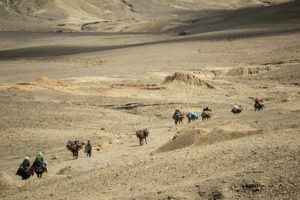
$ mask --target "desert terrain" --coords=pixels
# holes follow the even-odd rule
[[[79,199],[83,200],[96,199],[174,199],[300,199],[300,1],[276,0],[263,1],[257,0],[165,0],[119,0],[83,0],[65,1],[26,0],[0,1],[0,199],[7,200],[30,199]],[[24,181],[14,174],[26,155],[32,162],[39,151],[44,152],[44,158],[49,164],[48,171],[40,180],[36,176]],[[208,121],[197,120],[189,123],[185,117],[183,124],[175,125],[172,116],[176,107],[186,113],[190,111],[201,112],[206,104],[213,110],[213,117]],[[93,148],[92,157],[88,159],[81,149],[78,160],[73,160],[71,152],[66,149],[67,140],[91,140]],[[140,146],[135,131],[146,128],[150,131],[147,144]],[[265,107],[262,111],[255,112],[253,106],[255,97],[264,99]],[[230,113],[233,103],[241,104],[244,109],[240,114]]]

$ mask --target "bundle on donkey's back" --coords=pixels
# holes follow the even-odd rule
[[[79,142],[79,140],[71,141],[69,140],[66,146],[66,148],[72,152],[73,158],[74,159],[78,159],[78,154],[80,149],[82,149],[82,148],[85,143],[83,142]]]
[[[16,175],[21,176],[22,178],[22,180],[30,179],[28,178],[33,175],[33,173],[30,169],[30,165],[31,165],[29,158],[29,157],[26,156],[21,164],[18,169],[16,173]]]
[[[186,116],[187,116],[189,124],[191,121],[192,121],[200,119],[199,118],[199,113],[197,112],[190,112],[192,111],[188,112]]]
[[[212,110],[206,105],[203,110],[201,114],[202,120],[207,120],[211,118],[212,116]]]
[[[230,111],[234,114],[237,114],[242,112],[243,110],[242,106],[237,104],[236,102],[233,106],[232,110]]]
[[[173,118],[175,122],[175,126],[176,125],[180,123],[183,123],[184,115],[185,114],[178,109],[180,108],[176,108],[174,114],[173,113]]]
[[[263,109],[264,108],[264,104],[263,99],[258,99],[257,97],[255,100],[254,107],[255,111],[259,111]]]
[[[147,140],[146,138],[148,137],[149,133],[150,132],[146,129],[148,128],[136,131],[136,135],[139,139],[139,143],[141,147],[143,145],[143,141],[144,139],[146,144],[147,144]]]

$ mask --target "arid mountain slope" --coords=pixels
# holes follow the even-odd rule
[[[165,1],[153,0],[149,1],[145,0],[114,0],[110,1],[104,0],[72,0],[74,1],[60,0],[49,1],[41,0],[0,0],[0,30],[10,31],[11,30],[23,31],[21,30],[36,31],[62,30],[65,31],[84,31],[131,32],[164,31],[181,25],[185,25],[187,21],[192,19],[192,26],[203,27],[203,20],[210,23],[214,21],[218,23],[229,20],[233,18],[245,17],[248,11],[254,13],[250,10],[242,10],[245,8],[263,6],[272,6],[277,4],[289,2],[288,0],[254,1],[256,0],[247,1],[243,0],[227,0],[222,2],[215,0],[208,1],[204,0],[197,1],[185,0]],[[236,9],[243,9],[238,13],[227,16],[227,14]],[[267,16],[277,15],[279,13],[272,13],[272,10],[267,10]],[[256,22],[259,16],[264,17],[261,13],[254,19]],[[295,17],[293,14],[287,13],[290,16]],[[227,17],[223,17],[224,13]],[[193,24],[196,22],[201,24]]]
[[[92,199],[115,200],[193,200],[197,199],[212,200],[287,199],[300,200],[300,60],[299,1],[221,0],[48,0],[42,1],[24,0],[8,1],[0,0],[0,30],[7,30],[0,33],[0,200],[54,200],[88,200]],[[44,159],[49,163],[48,172],[40,180],[35,176],[25,181],[15,174],[25,155],[33,162],[38,151],[44,152]],[[189,123],[185,117],[182,124],[174,125],[173,114],[177,107],[186,114],[192,111],[201,113],[206,104],[212,109],[212,117],[208,120],[199,119]],[[78,159],[74,159],[66,146],[68,140],[92,141],[92,157],[87,157],[81,149]],[[147,144],[140,146],[135,131],[146,128],[150,131]],[[262,99],[265,105],[264,110],[254,111],[255,97]],[[242,104],[243,111],[237,115],[231,112],[234,103]]]

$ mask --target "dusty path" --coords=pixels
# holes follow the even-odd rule
[[[146,1],[128,1],[135,13],[119,0],[112,11],[116,18],[110,18],[110,14],[103,16],[104,21],[91,23],[91,12],[100,7],[82,7],[81,14],[85,16],[86,31],[130,31],[126,33],[99,33],[95,32],[77,33],[49,33],[0,32],[0,41],[0,198],[4,200],[35,199],[229,199],[299,199],[300,175],[299,171],[300,139],[300,76],[299,17],[296,13],[298,2],[276,1],[269,2],[255,1],[230,1],[221,5],[216,2],[201,1],[202,5],[177,0],[169,4],[164,1],[151,1],[153,7],[145,8]],[[25,155],[33,159],[38,151],[43,151],[49,166],[49,172],[39,181],[35,176],[23,182],[14,173]],[[208,121],[196,121],[175,126],[171,116],[178,106],[184,112],[195,111],[199,113],[206,104],[213,109],[213,117]],[[73,160],[71,154],[65,147],[67,140],[91,140],[94,148],[92,158],[87,158],[81,150],[79,160]],[[1,23],[11,21],[7,26],[16,25],[16,20],[25,15],[27,26],[33,23],[27,14],[12,15],[12,10],[4,8],[2,3],[0,7]],[[59,9],[46,3],[40,6],[46,10],[41,14],[31,13],[38,20],[47,20],[51,13],[61,13]],[[135,131],[146,127],[150,132],[147,145],[139,146]],[[256,97],[264,99],[265,109],[259,112],[254,111],[253,104]],[[244,109],[241,114],[235,115],[230,112],[234,103],[241,104]],[[59,21],[66,30],[76,28],[68,21]],[[55,30],[54,21],[42,25]],[[123,12],[128,18],[117,19]],[[67,12],[73,17],[75,7]],[[121,12],[115,10],[125,6],[126,10]],[[73,1],[83,6],[86,1]],[[156,18],[152,21],[146,20],[151,16]],[[75,18],[62,18],[74,22]],[[28,28],[35,29],[39,24]]]

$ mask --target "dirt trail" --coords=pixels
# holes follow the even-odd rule
[[[152,129],[150,128],[150,135],[148,138],[148,144],[146,144],[141,147],[140,146],[134,132],[128,133],[123,136],[113,140],[111,145],[104,149],[100,149],[100,151],[93,149],[93,156],[90,158],[86,158],[82,150],[80,154],[79,160],[71,160],[58,164],[49,167],[50,175],[55,175],[61,170],[70,167],[76,172],[86,172],[95,169],[110,167],[118,167],[126,165],[129,163],[139,162],[142,160],[147,159],[152,152],[165,143],[172,137],[172,133],[165,128],[156,128]],[[71,152],[69,152],[70,156],[71,159]]]
[[[221,3],[217,1],[125,1],[129,8],[120,1],[75,1],[69,8],[67,1],[43,2],[27,12],[26,7],[34,4],[19,3],[22,8],[19,15],[14,14],[16,7],[8,8],[0,1],[0,26],[6,23],[5,30],[49,30],[53,32],[0,32],[0,39],[0,164],[0,198],[4,200],[33,199],[129,199],[157,199],[161,200],[194,199],[299,199],[300,177],[299,167],[300,159],[300,76],[299,17],[297,13],[299,1],[276,0],[268,2],[256,1],[228,1]],[[38,151],[42,151],[49,164],[49,172],[40,180],[35,177],[23,182],[15,173],[22,159],[27,156],[33,161]],[[186,113],[191,111],[201,113],[206,104],[212,109],[212,118],[206,121],[196,120],[188,124],[186,117],[184,123],[175,126],[172,116],[176,107]],[[81,149],[79,160],[73,160],[71,153],[65,147],[68,140],[91,140],[93,147],[92,158],[87,158]],[[134,131],[145,128],[150,131],[147,145],[140,146]],[[263,99],[265,106],[262,111],[254,112],[255,97]],[[230,113],[233,103],[241,104],[244,109],[240,114]],[[82,26],[87,32],[66,32]],[[54,32],[59,27],[61,32]]]

